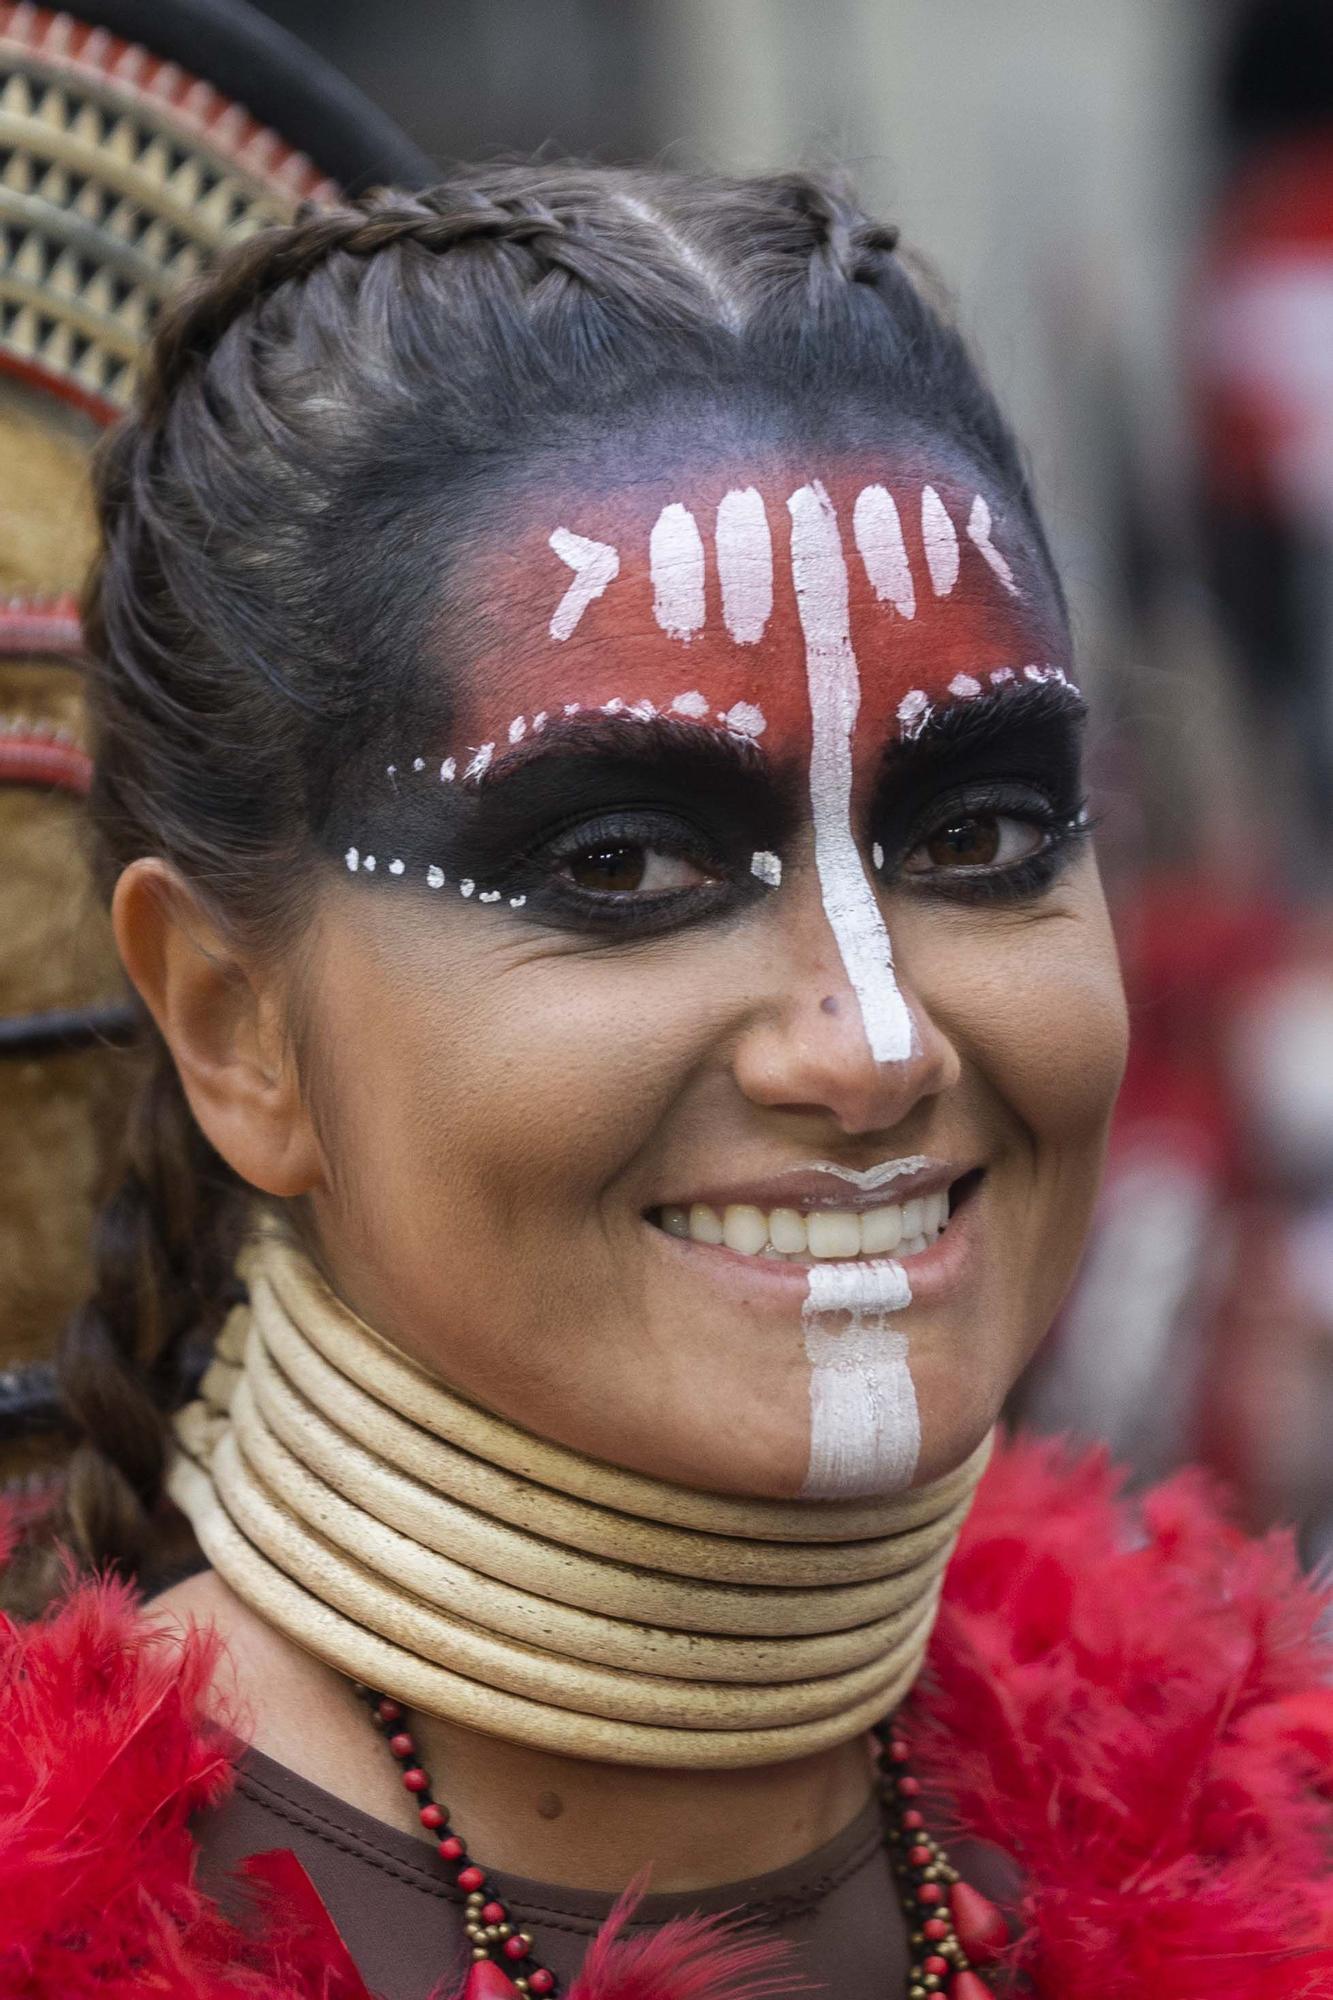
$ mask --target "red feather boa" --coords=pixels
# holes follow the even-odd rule
[[[1197,1473],[1182,1474],[1131,1507],[1106,1456],[1025,1439],[996,1452],[950,1569],[927,1668],[909,1706],[915,1765],[937,1797],[936,1823],[1001,1845],[1023,1871],[1022,1931],[1010,1969],[1046,2000],[1333,2000],[1333,1651],[1329,1595],[1299,1573],[1289,1535],[1252,1540],[1230,1526],[1217,1495]],[[232,1777],[220,1736],[201,1717],[214,1648],[155,1636],[122,1585],[81,1584],[38,1624],[0,1626],[0,1995],[59,2000],[365,2000],[365,1990],[320,1905],[295,1889],[275,1856],[254,1870],[259,1914],[243,1932],[194,1886],[190,1816],[224,1798]],[[770,1945],[691,1919],[630,1943],[605,1926],[569,2000],[737,2000],[790,1986]]]

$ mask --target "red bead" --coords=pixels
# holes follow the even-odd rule
[[[409,1769],[402,1774],[402,1782],[409,1791],[419,1793],[428,1789],[429,1783],[428,1774],[418,1766]]]
[[[938,1977],[944,1977],[950,1970],[950,1966],[947,1960],[936,1954],[932,1954],[923,1961],[923,1969],[926,1974],[932,1974]]]
[[[969,1969],[955,1974],[949,1989],[950,2000],[994,2000],[991,1990],[977,1974]]]
[[[380,1720],[387,1724],[401,1720],[403,1713],[401,1705],[391,1699],[383,1699],[377,1705],[377,1713]]]
[[[554,1991],[555,1977],[548,1969],[539,1967],[534,1969],[528,1976],[530,1991],[540,1996],[548,1995]]]
[[[474,1864],[463,1868],[457,1878],[458,1886],[470,1893],[481,1889],[486,1879],[484,1872]]]
[[[462,2000],[520,2000],[518,1990],[513,1983],[492,1960],[486,1959],[472,1963],[463,1991]]]
[[[889,1744],[889,1756],[893,1762],[904,1763],[908,1761],[910,1753],[908,1744],[901,1739],[895,1738]]]
[[[910,1865],[914,1867],[923,1868],[929,1865],[932,1859],[932,1854],[930,1848],[923,1846],[915,1846],[910,1849],[907,1857]]]
[[[506,1921],[506,1912],[504,1906],[497,1901],[490,1901],[483,1906],[482,1913],[483,1920],[489,1924],[498,1924]]]
[[[390,1738],[388,1747],[394,1756],[405,1759],[415,1755],[415,1746],[411,1735],[401,1731]]]
[[[981,1966],[992,1962],[1009,1942],[1008,1925],[997,1906],[968,1883],[961,1881],[952,1886],[950,1905],[955,1929],[966,1956]]]
[[[905,1776],[897,1780],[897,1790],[900,1796],[913,1797],[919,1795],[921,1789],[919,1780],[910,1776]]]
[[[918,1810],[912,1809],[903,1812],[901,1816],[901,1823],[906,1831],[918,1831],[924,1827],[924,1815]]]
[[[947,1920],[937,1917],[926,1919],[922,1926],[923,1935],[929,1942],[937,1942],[946,1938],[949,1934],[950,1926]]]
[[[422,1807],[419,1814],[421,1824],[428,1829],[435,1830],[447,1823],[448,1817],[448,1810],[433,1802]]]
[[[450,1835],[438,1842],[438,1851],[442,1858],[453,1861],[465,1858],[466,1852],[464,1842],[455,1835]]]
[[[519,1960],[527,1956],[530,1949],[528,1942],[521,1936],[514,1935],[504,1940],[502,1949],[505,1955],[512,1960]]]
[[[936,1906],[944,1900],[944,1893],[941,1887],[936,1883],[925,1883],[917,1892],[917,1901],[924,1906]]]

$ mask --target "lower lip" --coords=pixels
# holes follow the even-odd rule
[[[699,1272],[716,1282],[747,1291],[755,1304],[768,1300],[787,1308],[804,1300],[808,1293],[808,1273],[818,1262],[855,1264],[899,1260],[911,1287],[913,1305],[932,1303],[948,1296],[964,1282],[978,1246],[977,1206],[983,1189],[977,1187],[951,1216],[943,1233],[924,1251],[906,1260],[871,1258],[791,1261],[736,1252],[723,1245],[714,1246],[671,1235],[650,1222],[645,1225],[668,1252],[687,1257]]]

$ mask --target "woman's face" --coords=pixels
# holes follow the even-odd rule
[[[312,1203],[334,1284],[371,1323],[479,1403],[584,1453],[696,1487],[773,1496],[884,1492],[945,1471],[980,1440],[1056,1309],[1080,1247],[1124,1050],[1122,997],[1099,880],[1080,822],[1080,712],[1062,619],[1019,514],[951,449],[861,457],[792,450],[721,463],[702,440],[694,468],[646,454],[626,477],[533,486],[465,567],[448,633],[451,658],[467,647],[448,738],[403,742],[368,793],[346,801],[304,985],[305,1040],[319,1049],[316,1112],[326,1170]]]

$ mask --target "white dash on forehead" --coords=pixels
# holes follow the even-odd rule
[[[969,699],[981,694],[981,683],[973,676],[959,672],[949,683],[949,692],[959,699]]]
[[[552,616],[549,629],[552,639],[566,641],[577,627],[588,605],[601,596],[620,571],[620,559],[615,547],[576,534],[560,526],[549,536],[549,547],[575,574]]]
[[[755,644],[762,636],[773,609],[773,555],[771,534],[762,497],[754,487],[730,490],[717,507],[716,548],[724,624],[737,644]]]
[[[705,614],[705,563],[703,543],[694,515],[680,503],[671,503],[661,511],[651,531],[649,545],[650,567],[654,591],[654,615],[659,626],[670,636],[688,642],[703,626]]]
[[[516,744],[522,740],[527,730],[526,718],[520,715],[510,722],[507,732],[507,739],[509,743]]]
[[[953,523],[936,490],[929,484],[922,489],[921,506],[921,530],[926,559],[934,593],[939,598],[951,593],[958,579],[960,560],[957,536]]]
[[[694,719],[701,719],[709,713],[709,704],[706,697],[697,690],[676,695],[670,703],[670,712]]]
[[[920,1418],[905,1334],[889,1326],[887,1317],[912,1303],[907,1270],[893,1259],[869,1262],[813,1264],[802,1317],[806,1353],[810,1364],[810,1455],[803,1493],[813,1499],[899,1491],[907,1486],[915,1472],[920,1450]]]
[[[870,583],[880,601],[891,603],[904,618],[911,619],[916,613],[915,589],[897,507],[892,497],[882,485],[872,485],[861,490],[854,504],[853,521],[854,537]]]
[[[751,857],[750,868],[752,874],[760,880],[772,887],[780,886],[782,875],[782,866],[780,858],[772,851],[755,851]]]
[[[967,524],[967,531],[969,538],[1007,591],[1016,596],[1020,594],[1012,569],[1003,555],[995,546],[991,538],[992,518],[988,503],[979,493],[974,499]]]
[[[859,674],[851,643],[848,577],[836,516],[826,490],[816,481],[790,496],[793,577],[805,646],[812,729],[810,783],[816,866],[825,912],[849,981],[856,995],[868,1043],[875,1061],[902,1061],[910,1055],[914,1041],[911,1015],[893,974],[892,949],[877,896],[865,869],[852,826],[852,743],[860,700]]]
[[[719,718],[732,733],[756,739],[766,729],[766,720],[761,710],[755,705],[739,701],[727,711],[720,714]]]
[[[931,711],[931,704],[928,696],[922,689],[912,689],[898,703],[897,716],[904,737],[911,739],[919,735],[924,727]]]
[[[494,742],[489,742],[477,747],[464,772],[464,778],[479,778],[489,766],[492,760],[495,747]]]

